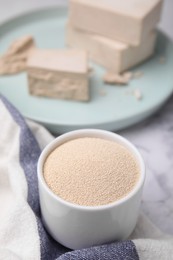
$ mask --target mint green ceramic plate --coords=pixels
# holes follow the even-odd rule
[[[144,73],[143,77],[139,79],[135,79],[126,87],[105,85],[102,80],[104,69],[98,66],[94,65],[94,74],[91,79],[91,101],[87,103],[76,102],[34,97],[28,94],[26,74],[24,73],[13,76],[4,77],[0,77],[0,92],[10,100],[21,112],[26,117],[32,119],[43,124],[50,130],[56,133],[61,133],[80,128],[99,128],[109,130],[118,130],[129,126],[141,121],[152,114],[157,111],[170,96],[173,91],[173,45],[170,40],[162,34],[159,35],[155,56],[150,60],[135,69]],[[32,34],[36,41],[37,46],[41,48],[65,48],[65,25],[67,21],[67,9],[63,7],[50,8],[52,9],[41,10],[26,14],[15,18],[5,23],[0,26],[0,53],[3,53],[13,40],[25,34]],[[126,94],[136,88],[140,89],[143,95],[143,99],[139,102],[131,95]],[[158,61],[162,55],[166,58],[165,64],[160,64]],[[99,92],[103,90],[107,93],[102,97]]]

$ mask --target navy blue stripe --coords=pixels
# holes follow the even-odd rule
[[[19,125],[20,129],[20,164],[24,171],[26,178],[28,186],[28,196],[27,201],[30,206],[35,214],[37,221],[40,240],[41,254],[41,259],[46,260],[54,260],[62,254],[68,251],[66,248],[54,241],[46,231],[42,223],[41,218],[39,203],[38,185],[37,174],[37,162],[41,151],[37,142],[34,136],[21,115],[16,109],[16,108],[7,101],[5,97],[1,96],[0,97],[6,107],[10,113],[15,122]]]
[[[99,246],[88,249],[78,250],[68,253],[65,254],[59,257],[58,260],[139,260],[139,257],[136,250],[135,244],[131,241],[123,241],[125,242],[114,243],[107,245]]]

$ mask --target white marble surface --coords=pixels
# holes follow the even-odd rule
[[[145,160],[147,169],[147,177],[143,196],[142,209],[153,222],[163,231],[173,234],[173,96],[167,103],[156,115],[139,125],[120,132],[124,136],[134,143],[140,150]],[[0,21],[5,20],[19,13],[44,6],[55,5],[60,2],[63,3],[67,1],[61,0],[29,0],[31,1],[23,0],[0,0]],[[162,19],[160,26],[173,40],[173,0],[165,0]]]
[[[173,96],[162,109],[155,115],[141,124],[137,126],[126,130],[119,133],[126,137],[136,145],[142,154],[146,164],[147,176],[143,196],[142,209],[149,218],[162,230],[168,233],[173,234]]]

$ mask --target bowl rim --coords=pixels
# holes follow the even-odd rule
[[[109,209],[113,208],[117,206],[121,205],[134,197],[143,186],[145,181],[146,175],[144,160],[136,147],[129,141],[125,138],[115,133],[108,131],[104,130],[92,129],[82,129],[80,130],[75,130],[61,135],[56,138],[47,145],[43,150],[38,160],[37,167],[38,186],[42,185],[42,187],[49,196],[57,202],[68,207],[68,208],[86,211],[97,211]],[[56,148],[64,143],[78,138],[82,138],[83,137],[89,137],[98,138],[115,141],[124,146],[131,151],[137,160],[139,164],[140,168],[140,177],[138,181],[132,191],[122,198],[114,202],[108,204],[95,206],[85,206],[76,204],[65,200],[54,193],[48,186],[43,176],[43,167],[45,160],[50,153]]]

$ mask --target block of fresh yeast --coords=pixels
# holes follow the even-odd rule
[[[131,45],[139,45],[156,26],[160,19],[163,0],[70,0],[70,4],[69,19],[70,23],[75,27],[81,29],[107,37],[111,39],[118,40],[127,43]]]
[[[157,33],[154,31],[150,33],[142,43],[138,46],[131,46],[125,43],[113,40],[100,36],[94,34],[88,33],[79,29],[74,28],[70,25],[68,25],[66,31],[66,42],[68,46],[86,50],[89,54],[91,59],[95,62],[104,67],[108,70],[116,73],[120,73],[142,62],[148,58],[152,55],[154,51]]]
[[[28,79],[29,87],[29,91],[31,95],[42,96],[53,98],[66,99],[74,100],[85,101],[89,100],[88,77],[88,59],[86,51],[74,50],[47,50],[35,49],[31,54],[28,60],[27,67]]]

